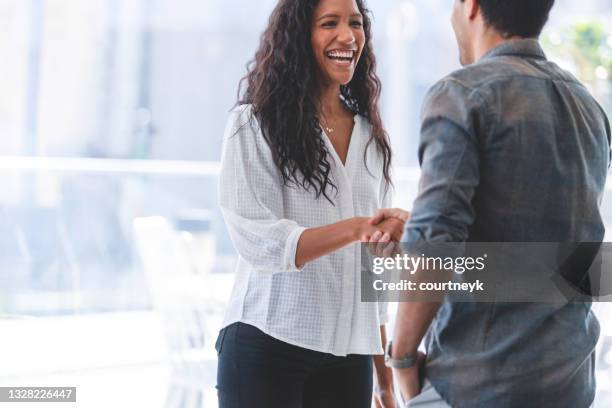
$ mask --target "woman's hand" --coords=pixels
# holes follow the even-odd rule
[[[397,407],[393,383],[392,381],[387,385],[381,388],[378,384],[375,386],[374,395],[375,407],[378,408],[397,408]]]
[[[391,241],[400,242],[403,232],[405,221],[398,218],[388,218],[375,225],[371,224],[371,219],[363,217],[357,217],[355,220],[355,235],[356,239],[362,242],[369,242],[373,240],[376,242],[389,242]]]

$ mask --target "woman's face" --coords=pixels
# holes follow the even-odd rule
[[[353,76],[365,44],[365,33],[363,27],[363,19],[355,0],[320,0],[314,11],[312,24],[311,37],[312,48],[322,81],[327,85],[345,85],[349,83]]]

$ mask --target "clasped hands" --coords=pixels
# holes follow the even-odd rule
[[[371,244],[368,247],[369,251],[376,255],[384,257],[391,256],[397,250],[397,245],[401,240],[404,230],[404,226],[410,216],[410,212],[397,208],[392,208],[378,210],[370,219],[366,219],[362,224],[359,237],[362,242]]]

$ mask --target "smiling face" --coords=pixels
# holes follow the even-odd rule
[[[355,0],[320,0],[314,10],[311,33],[311,44],[321,79],[325,85],[346,85],[351,81],[365,45],[366,40],[363,25],[363,19]]]

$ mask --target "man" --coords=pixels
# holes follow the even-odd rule
[[[599,209],[609,162],[610,125],[602,109],[574,77],[547,60],[537,40],[555,0],[455,0],[452,23],[458,42],[463,68],[437,83],[430,91],[424,104],[419,155],[422,171],[419,193],[402,240],[412,242],[602,242],[604,229]],[[599,326],[587,303],[570,303],[558,305],[527,303],[449,303],[406,302],[400,304],[389,359],[409,368],[395,369],[403,398],[416,407],[589,407],[594,399],[594,350],[599,334]],[[371,222],[375,223],[387,217],[406,217],[404,211],[391,209],[381,211]],[[427,358],[424,367],[420,366],[417,350],[426,333]],[[424,385],[420,380],[421,373],[425,375]]]

